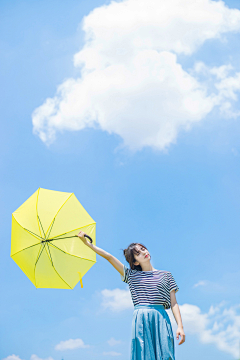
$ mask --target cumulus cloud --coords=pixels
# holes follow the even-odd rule
[[[32,120],[34,132],[46,143],[51,143],[55,138],[57,131],[76,131],[89,127],[119,135],[123,145],[134,151],[147,146],[162,150],[175,142],[180,131],[191,129],[193,124],[202,120],[213,108],[221,103],[220,98],[225,96],[230,99],[222,106],[221,111],[229,116],[235,116],[231,109],[232,94],[237,90],[238,76],[227,80],[222,78],[228,69],[218,68],[217,73],[212,69],[212,75],[216,75],[220,81],[214,92],[210,92],[206,83],[198,80],[190,71],[185,71],[177,59],[180,54],[190,56],[205,42],[210,39],[220,39],[226,33],[240,30],[240,10],[227,8],[223,1],[201,0],[194,2],[190,0],[171,0],[167,1],[151,0],[127,0],[119,2],[113,1],[109,4],[96,8],[82,20],[82,28],[85,33],[85,45],[74,57],[74,66],[79,68],[80,76],[76,79],[68,79],[59,86],[56,94],[53,98],[49,98],[33,112]]]
[[[84,344],[84,343],[82,339],[68,339],[70,340],[62,341],[58,344],[55,346],[55,350],[61,350],[59,351],[66,350],[71,350],[79,348],[88,348],[91,346]]]
[[[105,289],[101,291],[102,298],[102,302],[101,304],[103,308],[108,309],[112,311],[117,312],[127,309],[129,309],[133,308],[133,304],[132,302],[130,293],[128,289],[126,290],[119,289],[117,288],[118,289],[108,290],[110,289]]]
[[[3,359],[1,360],[21,360],[21,358],[17,355],[13,354],[11,355],[10,355]]]
[[[211,306],[208,312],[204,313],[201,310],[198,306],[189,304],[184,304],[180,306],[180,310],[183,322],[186,338],[188,334],[196,335],[201,343],[206,344],[214,344],[219,350],[230,354],[234,357],[237,358],[239,354],[240,322],[240,304],[229,308],[223,307],[226,305],[224,301],[215,306]],[[168,313],[175,330],[176,324],[172,314],[168,309]]]
[[[198,306],[190,304],[179,305],[184,327],[185,334],[191,334],[197,336],[200,342],[204,344],[214,344],[219,350],[230,354],[235,357],[238,357],[240,332],[240,304],[226,308],[226,302],[224,301],[215,306],[211,306],[208,312],[204,313],[201,310]],[[133,306],[129,290],[115,289],[111,290],[106,289],[101,292],[102,296],[102,306],[106,309],[116,312],[123,311],[127,309],[133,308]],[[169,308],[167,312],[170,318],[174,332],[178,328],[172,312]],[[110,346],[117,344],[116,340],[112,338],[108,342]],[[198,284],[202,286],[201,281]]]

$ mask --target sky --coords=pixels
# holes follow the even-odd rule
[[[179,346],[176,337],[177,326],[171,310],[167,310],[172,324],[175,344],[176,360],[227,360],[240,358],[240,269],[239,265],[240,167],[240,125],[239,121],[240,59],[239,39],[240,31],[240,3],[235,0],[217,1],[163,0],[88,1],[2,0],[0,4],[1,100],[0,164],[1,168],[0,189],[1,237],[0,360],[77,360],[130,359],[131,326],[133,307],[127,284],[121,281],[120,274],[104,259],[97,255],[97,262],[83,278],[83,289],[79,282],[73,290],[36,288],[18,266],[10,257],[12,213],[40,187],[47,189],[74,193],[96,223],[96,244],[127,265],[122,250],[132,242],[142,242],[150,251],[154,268],[171,272],[179,288],[176,298],[179,305],[186,337],[185,343]]]

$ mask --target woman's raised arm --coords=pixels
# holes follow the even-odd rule
[[[85,234],[88,235],[82,231],[80,231],[77,236],[83,241],[85,245],[89,247],[99,255],[101,256],[110,262],[115,269],[123,276],[124,274],[124,265],[115,257],[109,253],[102,249],[87,241],[87,240],[84,236]]]

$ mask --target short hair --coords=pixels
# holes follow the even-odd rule
[[[143,247],[147,250],[148,250],[143,244],[139,243],[131,243],[127,248],[123,250],[123,253],[127,262],[129,263],[131,269],[133,270],[137,270],[142,271],[142,268],[140,264],[138,265],[136,265],[134,264],[135,260],[134,254],[138,255],[138,251],[136,250],[136,246],[139,245]]]

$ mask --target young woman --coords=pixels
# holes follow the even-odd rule
[[[153,268],[150,261],[151,255],[145,246],[139,243],[132,243],[124,251],[125,257],[130,266],[130,270],[124,265],[119,260],[109,253],[87,241],[84,232],[80,231],[78,236],[84,243],[98,254],[109,261],[120,274],[123,281],[129,284],[130,291],[134,307],[132,326],[131,360],[175,360],[174,340],[171,323],[168,315],[165,309],[171,308],[178,326],[176,334],[178,340],[181,335],[181,339],[179,345],[185,342],[185,337],[179,307],[177,303],[175,294],[179,289],[170,271],[158,270]]]

